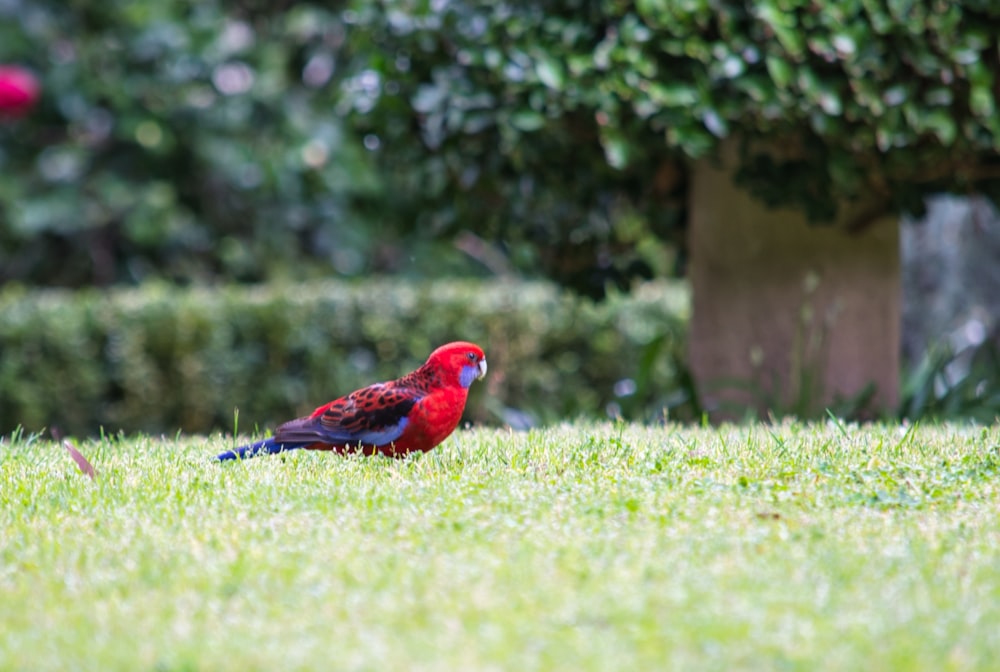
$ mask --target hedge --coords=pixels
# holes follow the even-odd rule
[[[164,285],[106,291],[27,290],[7,287],[0,294],[0,431],[57,429],[68,434],[131,432],[165,433],[232,430],[237,408],[240,430],[265,429],[368,382],[392,378],[418,365],[434,347],[449,340],[466,339],[483,344],[491,368],[485,384],[476,386],[467,411],[469,421],[519,425],[563,417],[621,412],[630,417],[653,415],[683,399],[681,361],[688,296],[679,286],[655,282],[597,304],[541,283],[449,281],[419,284],[381,280],[362,284],[326,281],[298,285],[183,289]]]

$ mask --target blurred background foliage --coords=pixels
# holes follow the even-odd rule
[[[0,284],[6,284],[4,362],[7,423],[30,407],[8,396],[43,397],[13,353],[37,340],[28,361],[40,365],[52,351],[88,353],[103,363],[115,338],[92,336],[105,295],[86,291],[68,324],[84,324],[80,335],[26,317],[35,301],[16,287],[86,288],[154,283],[150,299],[108,298],[121,325],[152,315],[148,306],[180,302],[137,331],[166,329],[192,299],[158,285],[281,283],[288,301],[297,293],[290,283],[394,275],[406,282],[439,278],[547,278],[581,296],[616,301],[641,280],[682,274],[687,159],[704,155],[717,140],[737,128],[778,136],[794,127],[804,156],[781,166],[748,152],[746,182],[771,201],[798,204],[821,220],[871,179],[892,194],[891,207],[921,211],[928,193],[958,185],[989,194],[1000,184],[997,174],[953,159],[989,149],[999,133],[996,35],[1000,29],[1000,8],[988,0],[953,3],[814,2],[803,0],[643,2],[469,3],[452,0],[319,3],[151,0],[0,0],[0,61],[29,66],[42,82],[42,98],[30,116],[0,124]],[[675,319],[618,345],[630,348],[619,369],[601,374],[601,388],[577,408],[562,398],[548,406],[563,412],[618,412],[648,418],[665,395],[685,395]],[[966,413],[979,399],[978,418],[1000,410],[985,380],[1000,380],[988,357],[970,357],[974,379],[946,375],[952,354],[916,355],[902,415]],[[378,349],[371,334],[363,345],[331,342],[322,353],[376,352],[396,369],[429,343]],[[144,426],[116,401],[89,406],[123,428]],[[600,308],[581,302],[564,319],[584,332],[597,327],[581,315]],[[108,383],[106,371],[91,382],[112,400],[130,388]],[[288,395],[278,404],[258,408],[264,417],[293,409]],[[913,176],[910,166],[938,161],[938,173]],[[999,342],[990,319],[977,350]],[[62,345],[45,345],[44,328],[66,335]],[[262,364],[251,356],[242,366],[260,375]],[[673,372],[666,378],[642,377],[658,367]],[[353,385],[353,379],[320,379],[324,385]],[[547,393],[527,393],[544,410]],[[330,392],[309,387],[312,400]],[[213,405],[212,422],[227,421]]]
[[[42,100],[30,118],[0,127],[0,281],[55,286],[133,284],[155,278],[184,283],[222,280],[243,282],[390,273],[424,276],[541,273],[590,295],[601,296],[609,283],[625,288],[630,278],[665,274],[675,262],[671,236],[681,218],[680,171],[670,164],[654,187],[639,187],[644,165],[625,173],[609,168],[594,141],[594,121],[581,120],[581,130],[536,134],[521,150],[550,158],[544,165],[489,151],[507,128],[466,119],[484,130],[460,156],[477,155],[482,164],[445,152],[431,158],[404,116],[370,105],[383,89],[382,76],[371,66],[407,67],[404,51],[375,54],[358,12],[337,5],[151,1],[72,2],[1,0],[0,58],[33,68],[43,82]],[[657,202],[656,217],[638,216],[628,186]],[[434,92],[424,88],[413,102],[433,114]],[[454,191],[456,177],[471,188]]]
[[[183,283],[216,280],[256,281],[337,271],[348,276],[378,270],[379,255],[371,254],[381,226],[377,217],[364,220],[351,205],[359,195],[378,192],[380,185],[364,146],[347,135],[332,109],[335,103],[333,54],[345,36],[338,14],[312,7],[276,7],[272,10],[217,2],[46,2],[6,0],[0,4],[0,60],[15,58],[39,72],[44,86],[42,101],[31,118],[0,128],[0,165],[5,177],[0,187],[0,280],[63,286],[132,284],[157,277]]]
[[[337,390],[348,390],[416,368],[431,350],[457,335],[488,345],[489,377],[473,388],[466,419],[521,428],[583,415],[657,420],[666,416],[691,420],[697,416],[681,366],[688,301],[686,289],[676,283],[649,283],[631,294],[614,293],[598,304],[544,282],[451,280],[415,283],[380,280],[354,284],[335,281],[217,288],[181,288],[156,282],[139,289],[0,291],[0,434],[22,426],[30,432],[53,427],[64,433],[94,434],[100,431],[199,432],[233,428],[236,407],[242,431],[263,430],[289,418],[307,414]]]
[[[955,3],[797,0],[642,2],[567,0],[550,3],[399,0],[329,3],[114,0],[0,0],[0,59],[34,68],[43,84],[42,100],[31,116],[0,127],[0,281],[63,286],[134,284],[154,277],[181,283],[368,276],[380,272],[424,277],[456,274],[544,276],[595,299],[609,288],[682,272],[687,160],[707,155],[722,137],[775,139],[791,153],[782,159],[745,142],[742,180],[767,202],[802,207],[819,222],[833,217],[839,202],[877,193],[879,209],[923,213],[926,195],[952,189],[1000,195],[998,94],[1000,6],[988,0]]]

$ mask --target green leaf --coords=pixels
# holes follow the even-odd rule
[[[834,89],[830,88],[824,88],[818,95],[817,101],[819,105],[825,113],[831,116],[840,116],[843,110],[842,102],[840,97]]]
[[[602,147],[607,161],[610,166],[617,169],[623,169],[629,164],[630,148],[628,140],[619,130],[608,127],[602,127],[600,137]]]
[[[834,35],[832,41],[833,46],[840,56],[845,58],[853,56],[857,50],[857,46],[853,36],[846,32],[841,32]]]
[[[570,75],[574,77],[578,77],[594,68],[594,58],[589,54],[579,55],[581,54],[573,54],[567,58],[567,64]]]
[[[649,82],[647,89],[647,94],[652,101],[663,107],[685,107],[693,105],[700,99],[697,89],[692,86],[679,83],[671,83]]]
[[[780,45],[793,57],[800,57],[804,51],[805,39],[805,34],[797,23],[796,16],[793,12],[787,11],[776,3],[770,2],[761,2],[757,9],[757,16],[771,28]]]
[[[973,85],[970,95],[970,108],[974,115],[983,118],[988,118],[994,115],[996,111],[996,105],[992,90],[990,88],[978,85]]]
[[[411,104],[414,110],[422,114],[428,114],[438,109],[441,105],[447,96],[447,92],[444,87],[437,84],[422,85],[414,95],[411,101]]]
[[[520,109],[511,114],[510,119],[510,124],[515,128],[524,132],[531,132],[541,129],[545,124],[545,117],[541,114],[533,110],[527,109]]]
[[[715,137],[722,138],[726,137],[729,133],[729,127],[727,122],[716,110],[710,109],[703,113],[702,120],[706,127]]]
[[[536,62],[535,69],[539,80],[546,86],[552,89],[561,90],[564,80],[564,71],[561,63],[554,58],[546,56]]]
[[[924,123],[929,130],[936,135],[943,145],[950,146],[956,138],[957,134],[957,125],[952,117],[950,112],[942,109],[935,109],[926,115],[923,120]]]
[[[791,66],[786,60],[773,56],[769,56],[764,60],[769,74],[777,87],[781,89],[787,89],[794,76],[794,72]]]
[[[666,136],[668,145],[679,148],[692,158],[698,158],[708,153],[716,144],[716,139],[709,133],[705,127],[692,120],[689,124],[678,124],[667,129]]]
[[[655,26],[668,25],[666,20],[669,16],[670,4],[667,0],[639,0],[635,3],[639,14],[647,24]]]
[[[985,118],[993,116],[996,110],[996,105],[993,93],[993,74],[983,63],[977,62],[969,67],[968,75],[971,87],[970,96],[970,107],[973,114],[978,117]]]

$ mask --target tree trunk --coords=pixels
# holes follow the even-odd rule
[[[714,420],[743,418],[747,410],[813,417],[828,408],[856,410],[866,417],[895,412],[899,397],[901,286],[898,218],[888,217],[875,221],[859,233],[848,233],[841,222],[836,226],[810,226],[802,212],[788,209],[771,209],[731,182],[737,156],[733,143],[723,145],[721,161],[701,160],[695,164],[691,184],[689,241],[693,312],[689,340],[689,361],[703,406]]]

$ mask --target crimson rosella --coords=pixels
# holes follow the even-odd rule
[[[454,342],[437,348],[420,368],[394,381],[373,384],[319,407],[308,416],[293,420],[279,426],[272,437],[217,455],[219,461],[243,459],[295,449],[330,450],[340,453],[359,452],[368,455],[376,453],[392,456],[402,456],[415,451],[426,452],[437,446],[453,432],[461,418],[472,381],[485,377],[487,364],[483,350],[477,345],[466,342]]]

